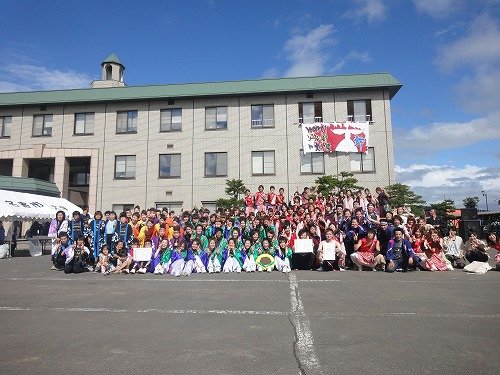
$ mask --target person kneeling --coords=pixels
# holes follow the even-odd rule
[[[357,265],[359,271],[362,271],[362,266],[371,267],[374,272],[377,266],[385,266],[386,262],[382,254],[380,254],[380,244],[376,237],[376,233],[374,229],[370,229],[367,233],[367,238],[361,238],[354,246],[355,252],[351,256],[352,261]]]
[[[415,254],[409,241],[403,238],[404,232],[402,228],[398,227],[394,229],[394,238],[389,241],[387,253],[386,257],[388,262],[386,269],[386,272],[402,271],[406,272],[409,266],[413,269],[420,263],[420,259]]]

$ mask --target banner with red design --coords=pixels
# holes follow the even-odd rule
[[[367,153],[369,141],[369,123],[349,123],[324,123],[302,124],[303,147],[304,153],[315,152],[344,152]]]

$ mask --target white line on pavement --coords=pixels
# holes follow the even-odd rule
[[[375,317],[410,317],[433,318],[456,319],[496,319],[500,318],[500,314],[477,314],[461,313],[447,314],[433,313],[411,312],[379,312],[371,313],[349,312],[319,312],[317,313],[312,313],[311,315],[323,317],[350,317],[354,318]]]
[[[129,276],[125,276],[117,277],[113,275],[106,278],[106,283],[117,281],[121,282],[128,281],[139,282],[143,281],[154,282],[198,282],[221,283],[225,283],[229,282],[240,283],[256,282],[263,283],[288,283],[289,281],[285,279],[253,279],[249,278],[239,279],[230,279],[226,278],[220,279],[213,279],[199,278],[195,276],[189,277],[177,278],[161,276],[155,277]],[[76,277],[70,275],[66,277],[0,277],[0,281],[55,281],[76,282],[102,280],[101,276],[93,277]],[[388,283],[431,284],[447,284],[451,283],[455,284],[460,281],[470,282],[470,280],[460,279],[455,279],[437,280],[411,280],[389,279],[381,279],[376,281],[380,283]],[[351,283],[352,278],[344,279],[296,279],[296,284],[303,283]],[[481,284],[497,284],[499,281],[486,281],[480,280]]]
[[[305,312],[296,277],[294,274],[289,274],[290,286],[291,315],[291,319],[296,332],[297,341],[296,342],[296,352],[301,369],[306,373],[310,373],[321,374],[321,369],[320,364],[315,352],[313,337],[309,320]]]
[[[288,314],[286,312],[276,311],[241,310],[199,310],[193,309],[185,310],[179,309],[169,310],[152,308],[150,309],[118,309],[94,307],[30,307],[8,306],[0,306],[0,311],[51,311],[74,312],[93,312],[116,313],[148,313],[171,314],[204,314],[227,315],[255,315],[278,316],[283,316]]]
[[[223,310],[217,309],[213,310],[181,309],[173,309],[169,310],[152,308],[148,309],[117,309],[102,307],[32,307],[10,306],[0,306],[0,311],[51,311],[74,312],[93,312],[116,313],[148,313],[171,314],[205,314],[228,315],[254,315],[283,316],[290,315],[290,313],[282,311],[239,310]],[[481,314],[459,313],[450,314],[446,313],[401,312],[375,312],[371,313],[351,312],[316,312],[309,315],[321,317],[349,317],[353,318],[378,317],[426,318],[459,319],[500,319],[500,314]],[[302,315],[304,315],[302,302],[298,302],[296,297],[291,296],[292,306],[296,303],[297,309],[301,306]]]

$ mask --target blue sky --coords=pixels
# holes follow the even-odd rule
[[[465,196],[479,196],[481,209],[486,205],[481,190],[487,192],[490,209],[500,209],[497,203],[500,195],[500,0],[385,0],[221,1],[217,0],[153,1],[55,1],[45,2],[0,0],[0,41],[0,92],[85,87],[100,76],[100,62],[112,52],[117,54],[126,67],[125,83],[135,85],[249,79],[268,77],[299,76],[381,72],[390,72],[405,85],[392,101],[392,123],[395,136],[396,173],[398,181],[409,184],[430,203],[451,197],[459,206]]]

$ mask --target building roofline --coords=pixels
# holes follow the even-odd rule
[[[83,102],[89,102],[141,100],[151,100],[169,98],[185,98],[267,94],[273,93],[329,91],[384,89],[389,90],[390,100],[398,92],[402,85],[395,77],[388,73],[365,73],[357,74],[326,76],[276,78],[271,78],[252,80],[243,80],[170,84],[131,86],[108,88],[88,88],[61,90],[54,90],[0,93],[0,107],[19,106],[61,104]]]

